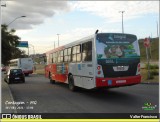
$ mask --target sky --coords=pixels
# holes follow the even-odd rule
[[[29,53],[32,54],[34,53],[33,49],[34,47],[35,53],[44,53],[54,48],[54,43],[57,48],[58,44],[58,33],[59,35],[59,45],[61,46],[66,44],[77,40],[90,35],[94,34],[97,29],[101,32],[105,33],[109,32],[118,33],[122,33],[122,13],[119,11],[125,11],[123,15],[124,33],[128,33],[137,35],[137,38],[154,37],[158,37],[157,31],[157,24],[159,26],[159,1],[72,1],[40,0],[12,0],[8,1],[6,0],[2,0],[1,5],[6,5],[6,7],[1,7],[1,24],[9,24],[9,29],[13,28],[16,30],[16,34],[21,38],[20,41],[28,41],[30,47],[29,49]],[[27,51],[25,52],[28,53],[26,48],[20,48]],[[21,16],[27,16],[22,18]],[[10,24],[8,23],[13,22]],[[159,32],[159,27],[158,31]]]

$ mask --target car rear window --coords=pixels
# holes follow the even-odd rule
[[[22,70],[20,69],[13,69],[12,68],[11,73],[22,73]]]

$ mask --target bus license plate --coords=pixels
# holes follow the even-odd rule
[[[114,66],[113,69],[115,71],[127,71],[129,67],[127,66]]]
[[[116,82],[117,84],[120,83],[126,83],[126,80],[117,80]]]

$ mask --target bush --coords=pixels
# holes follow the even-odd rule
[[[154,79],[154,75],[150,73],[150,75],[149,79]]]
[[[159,66],[155,64],[156,65],[151,65],[150,63],[149,67],[150,65],[150,69],[159,69]],[[148,64],[146,64],[145,68],[148,69]]]
[[[150,74],[153,75],[159,75],[159,71],[154,69],[155,70],[151,70]]]

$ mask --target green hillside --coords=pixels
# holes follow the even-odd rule
[[[151,55],[151,61],[158,61],[159,59],[159,38],[152,38],[151,41],[151,45],[150,49]],[[143,40],[145,39],[139,39],[140,50],[141,56],[141,61],[143,61],[141,62],[146,61],[146,50],[143,44]]]

